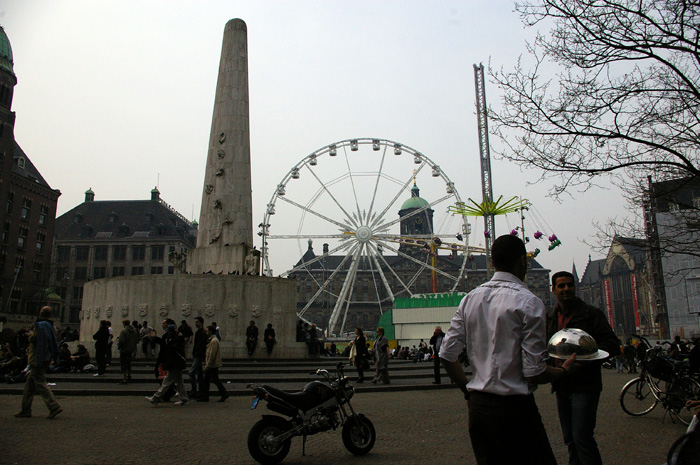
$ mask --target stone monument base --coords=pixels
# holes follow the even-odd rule
[[[162,335],[161,321],[166,318],[174,319],[178,325],[185,319],[194,330],[194,318],[201,315],[206,325],[216,322],[221,329],[222,358],[248,358],[245,334],[250,321],[254,320],[259,329],[259,341],[252,359],[267,357],[263,340],[264,330],[269,322],[273,325],[277,340],[270,358],[281,359],[309,358],[308,349],[305,343],[296,342],[296,281],[291,279],[240,275],[180,274],[176,275],[148,275],[100,279],[85,283],[80,320],[80,339],[90,350],[94,358],[92,335],[97,331],[100,320],[110,320],[115,333],[115,350],[117,343],[116,338],[123,327],[121,321],[125,319],[145,321]]]

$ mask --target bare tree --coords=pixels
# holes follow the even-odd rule
[[[556,179],[551,193],[559,195],[574,187],[584,190],[595,184],[598,176],[606,174],[618,185],[637,198],[649,174],[656,180],[700,175],[700,123],[698,109],[700,102],[700,3],[678,0],[538,0],[515,4],[526,27],[550,27],[548,33],[538,33],[533,43],[527,45],[527,51],[534,61],[530,68],[521,58],[513,71],[490,71],[491,80],[500,87],[502,94],[502,110],[489,113],[496,134],[505,142],[505,148],[496,154],[523,166],[541,169],[541,178]],[[542,78],[555,65],[561,71],[552,79]]]

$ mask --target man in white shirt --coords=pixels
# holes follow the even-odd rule
[[[527,254],[524,243],[516,236],[504,235],[495,240],[492,250],[492,261],[496,272],[491,280],[475,289],[462,300],[442,343],[439,355],[448,374],[464,393],[469,411],[469,433],[478,465],[510,464],[557,465],[533,396],[537,384],[544,384],[567,376],[575,361],[575,354],[560,368],[547,366],[545,307],[541,300],[529,291],[523,282],[527,269]],[[471,381],[467,378],[457,358],[465,346],[473,373]]]

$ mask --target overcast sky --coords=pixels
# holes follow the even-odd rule
[[[481,191],[473,64],[490,62],[495,67],[512,68],[535,31],[524,29],[510,1],[231,1],[110,1],[25,0],[0,2],[0,21],[11,42],[17,79],[13,107],[16,114],[15,138],[52,187],[60,190],[59,215],[82,203],[86,189],[93,188],[97,200],[148,199],[152,188],[158,185],[163,199],[188,218],[198,220],[215,89],[224,27],[229,18],[242,18],[248,26],[251,149],[253,184],[253,223],[259,223],[276,185],[299,160],[325,145],[348,138],[371,137],[393,140],[415,148],[437,163],[454,183],[462,199],[481,200]],[[595,234],[592,222],[625,215],[622,199],[616,191],[594,190],[559,204],[550,199],[547,185],[527,186],[537,176],[495,159],[491,161],[494,196],[523,196],[531,201],[540,217],[533,225],[547,234],[555,233],[564,245],[547,253],[547,243],[536,244],[544,251],[537,259],[550,270],[570,269],[574,261],[581,275],[590,254],[602,258],[580,241]],[[496,218],[497,234],[506,233],[520,221],[513,216]],[[477,223],[469,241],[473,245],[483,244],[483,225]],[[488,83],[486,90],[488,103],[498,106],[498,89]]]

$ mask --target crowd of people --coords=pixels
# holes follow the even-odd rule
[[[656,341],[653,347],[648,347],[647,343],[635,337],[631,337],[626,340],[625,344],[620,347],[620,354],[614,357],[615,366],[617,373],[637,373],[641,364],[645,358],[649,349],[654,350],[662,356],[674,360],[683,361],[687,361],[691,370],[700,373],[700,337],[696,338],[692,341],[688,339],[683,340],[677,334],[672,342],[668,341]]]
[[[390,348],[383,328],[378,327],[372,349],[361,327],[356,328],[354,338],[343,353],[357,369],[357,383],[365,382],[365,373],[374,365],[373,383],[390,384],[389,358],[433,362],[436,384],[441,384],[441,364],[464,395],[469,412],[469,432],[477,464],[557,464],[533,394],[537,384],[551,384],[556,400],[562,436],[568,450],[570,464],[603,465],[594,434],[599,400],[602,389],[601,363],[577,360],[575,351],[566,360],[549,356],[546,343],[555,333],[573,328],[585,331],[595,340],[599,349],[635,368],[646,353],[630,339],[623,346],[614,333],[604,313],[576,296],[574,275],[561,271],[552,275],[552,291],[558,301],[554,309],[549,309],[522,283],[529,265],[524,245],[518,237],[508,235],[499,237],[493,244],[492,255],[495,272],[491,280],[472,291],[463,299],[446,333],[437,325],[428,343],[422,339],[417,346]],[[117,340],[123,384],[131,380],[131,365],[140,344],[145,358],[155,357],[155,375],[162,385],[146,401],[155,404],[177,397],[176,405],[185,405],[194,400],[208,403],[211,383],[216,386],[222,403],[229,395],[218,374],[221,363],[221,329],[214,323],[206,326],[202,317],[196,317],[194,330],[183,320],[179,326],[171,319],[162,320],[160,334],[146,323],[122,321],[123,328],[116,339],[110,321],[102,320],[94,336],[98,376],[102,376],[110,363],[113,342]],[[45,306],[30,331],[18,332],[14,351],[9,343],[2,344],[0,355],[0,368],[6,382],[25,382],[21,409],[15,417],[31,417],[32,398],[40,394],[49,411],[47,418],[53,418],[63,411],[46,382],[46,372],[85,371],[90,359],[84,344],[72,355],[66,342],[60,341],[51,319],[51,309]],[[309,355],[337,355],[336,345],[326,346],[316,326],[300,321],[297,326],[297,341],[307,343]],[[671,344],[658,344],[659,350],[666,350],[669,357],[681,360],[687,359],[697,368],[700,340],[691,343],[676,337]],[[248,356],[255,355],[259,336],[255,321],[251,321],[245,332]],[[269,323],[263,334],[267,356],[271,355],[277,337]],[[188,364],[185,348],[188,342],[192,343],[192,364],[188,373],[191,390],[187,390],[182,376]],[[465,358],[471,367],[472,377],[468,378],[464,370]],[[502,448],[503,437],[509,438],[509,448]]]

